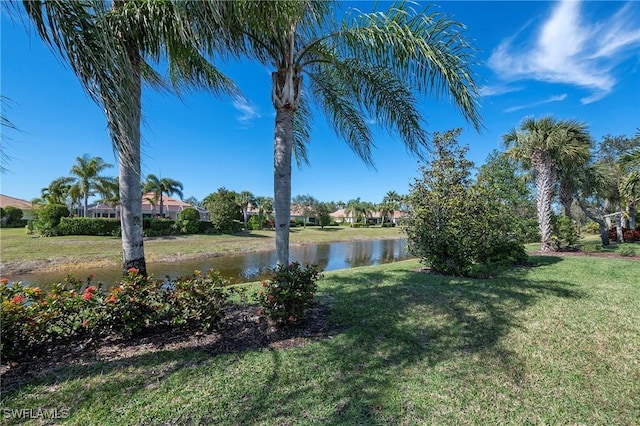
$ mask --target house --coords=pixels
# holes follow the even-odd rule
[[[196,207],[177,199],[167,196],[163,196],[163,217],[169,219],[176,220],[179,212],[187,208],[195,207],[199,212],[201,220],[205,221],[209,221],[209,211],[200,207]],[[89,216],[92,217],[114,218],[119,217],[120,208],[119,204],[114,206],[105,204],[98,203],[89,207]],[[153,193],[148,193],[143,195],[142,204],[142,211],[143,217],[158,217],[160,214],[160,203],[159,199],[155,202]]]
[[[353,212],[347,213],[345,209],[340,209],[330,214],[333,221],[340,223],[353,223],[357,220],[354,216]],[[384,218],[386,224],[390,221],[394,224],[398,224],[402,218],[408,217],[406,213],[396,210],[391,218],[387,214]],[[380,211],[372,211],[367,217],[367,223],[371,225],[380,224],[382,223],[382,215]]]
[[[29,219],[33,218],[33,204],[28,201],[12,197],[0,194],[0,207],[3,208],[9,207],[9,206],[18,208],[22,210],[24,219]]]

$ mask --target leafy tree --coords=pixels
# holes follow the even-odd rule
[[[234,86],[199,53],[201,48],[211,48],[206,53],[211,57],[217,45],[203,46],[198,44],[200,31],[193,23],[202,8],[201,2],[76,0],[69,2],[58,2],[43,0],[24,0],[22,4],[28,17],[33,23],[39,35],[63,61],[69,65],[91,98],[104,111],[113,146],[118,156],[124,275],[131,268],[135,268],[145,277],[147,273],[142,230],[142,193],[140,186],[140,123],[142,116],[142,86],[143,80],[152,87],[166,89],[172,86],[177,92],[189,87],[209,89],[217,93],[235,93]],[[168,65],[171,86],[151,66],[162,62]],[[215,19],[220,14],[208,14],[208,28],[215,31],[219,26]]]
[[[53,236],[57,234],[57,228],[62,218],[70,215],[69,209],[65,205],[57,204],[45,204],[37,208],[38,218],[36,226],[42,236]]]
[[[640,149],[640,137],[631,138],[621,135],[617,136],[605,135],[599,145],[597,156],[599,162],[611,170],[611,176],[615,177],[615,181],[607,198],[607,208],[611,213],[626,213],[626,216],[633,221],[636,214],[636,204],[640,199],[640,193],[636,191],[633,185],[629,185],[628,182],[633,180],[634,174],[640,171],[640,168],[634,166],[633,162],[626,161],[629,155],[633,155],[634,151]],[[623,231],[622,214],[616,216],[616,232],[618,242],[624,242]],[[627,205],[623,210],[623,204]],[[631,227],[635,226],[634,222]]]
[[[189,204],[195,207],[203,207],[203,203],[196,198],[195,196],[191,196],[189,197],[184,199],[184,202]]]
[[[19,208],[12,206],[6,206],[2,212],[2,216],[6,218],[6,224],[10,226],[20,224],[23,217],[23,210]]]
[[[394,4],[388,10],[363,13],[352,10],[338,23],[334,18],[338,13],[339,2],[317,1],[298,1],[257,2],[250,1],[222,2],[221,8],[216,5],[215,12],[222,11],[229,33],[243,35],[242,54],[272,68],[272,100],[275,110],[274,159],[274,203],[276,215],[276,251],[278,264],[288,264],[291,193],[291,156],[295,147],[303,148],[310,137],[311,104],[315,104],[327,117],[338,135],[368,164],[372,164],[371,148],[374,143],[369,121],[374,118],[376,125],[397,133],[410,151],[419,154],[427,143],[427,134],[423,127],[416,94],[448,95],[465,117],[479,129],[480,119],[476,104],[477,92],[470,67],[473,51],[462,35],[463,26],[427,9],[418,11],[403,3]],[[210,39],[220,41],[220,32],[212,32]]]
[[[519,172],[517,162],[506,154],[495,150],[490,153],[485,162],[479,169],[477,177],[477,184],[484,187],[494,193],[499,203],[503,204],[512,215],[513,232],[520,236],[522,241],[527,242],[535,241],[540,237],[537,229],[536,210],[535,204],[532,199],[531,191],[529,187],[528,176]]]
[[[296,195],[291,201],[292,206],[300,211],[303,217],[303,225],[306,229],[306,225],[308,222],[310,217],[314,216],[319,201],[310,195]]]
[[[74,176],[83,200],[83,216],[88,217],[88,198],[93,195],[97,183],[104,179],[109,179],[99,175],[101,172],[108,168],[114,167],[111,164],[107,163],[100,157],[90,157],[87,153],[82,156],[76,158],[76,164],[73,165],[70,171],[73,176]]]
[[[610,244],[608,233],[608,227],[606,221],[606,198],[615,184],[615,178],[611,174],[611,170],[601,164],[591,162],[576,171],[575,179],[576,183],[575,199],[586,216],[598,224],[601,238],[602,245],[605,246]]]
[[[237,202],[237,195],[234,191],[230,191],[225,188],[220,188],[214,193],[210,194],[204,199],[204,203],[207,209],[210,213],[210,219],[216,232],[231,232],[235,231],[234,223],[241,220],[241,209]]]
[[[574,120],[557,120],[551,117],[545,117],[540,119],[528,118],[523,121],[518,129],[513,129],[503,136],[503,140],[509,149],[507,154],[519,161],[523,168],[533,171],[535,179],[537,199],[538,224],[541,237],[541,251],[555,251],[552,241],[551,204],[558,177],[558,169],[563,164],[568,164],[572,161],[579,163],[585,163],[589,157],[590,138],[585,124]]]
[[[388,191],[383,198],[381,208],[381,212],[384,211],[388,212],[390,216],[390,221],[394,222],[395,212],[400,209],[401,196],[395,191]],[[383,217],[383,224],[384,222],[384,215]]]
[[[489,185],[474,185],[471,176],[474,164],[465,158],[467,148],[460,148],[456,142],[462,130],[456,129],[442,133],[436,132],[433,137],[434,150],[433,159],[428,165],[421,166],[422,177],[416,179],[407,198],[409,217],[402,226],[408,237],[409,249],[435,272],[451,275],[470,276],[487,274],[493,267],[526,260],[524,247],[510,230],[510,214]]]
[[[164,217],[163,203],[163,195],[165,194],[169,196],[176,194],[182,199],[183,195],[183,184],[176,180],[169,178],[159,178],[153,174],[148,174],[142,191],[146,193],[151,192],[154,194],[154,201],[159,200],[160,216]]]
[[[319,202],[314,206],[314,213],[317,220],[317,224],[321,226],[321,229],[323,229],[331,223],[331,218],[330,213],[332,212],[327,203]]]
[[[254,194],[248,191],[243,191],[237,194],[237,202],[240,206],[242,211],[243,220],[245,229],[248,229],[247,225],[248,217],[248,210],[250,205],[256,205],[256,200]]]

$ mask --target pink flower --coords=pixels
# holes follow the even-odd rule
[[[40,295],[42,293],[42,289],[38,287],[36,287],[33,291],[36,295]]]
[[[288,319],[288,321],[293,322],[297,321],[295,320],[297,319],[293,316],[290,316]]]
[[[91,299],[92,297],[93,296],[91,292],[85,292],[82,297],[82,299],[86,301]]]
[[[111,294],[109,298],[107,298],[106,303],[115,303],[116,301],[115,295]]]
[[[88,323],[88,322],[85,318],[82,322],[82,326],[85,327],[87,327]]]
[[[17,295],[13,297],[12,302],[16,304],[24,302],[26,299],[21,295]]]
[[[85,293],[92,293],[98,290],[96,286],[89,286],[85,289]]]
[[[0,283],[3,284],[7,284],[9,282],[8,278],[2,278],[1,280],[0,278]]]
[[[268,300],[269,302],[273,302],[275,299],[276,298],[272,295],[268,295]]]
[[[257,312],[258,315],[263,315],[263,309],[259,309]]]
[[[129,274],[137,274],[139,273],[139,269],[132,267],[133,268],[129,268],[128,271]]]
[[[267,287],[267,282],[266,281],[262,281],[262,287],[266,287],[265,288]]]
[[[263,294],[263,291],[259,291],[258,294],[260,296],[264,295]]]

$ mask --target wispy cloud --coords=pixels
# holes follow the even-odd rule
[[[508,113],[537,106],[553,102],[557,102],[566,99],[567,94],[562,94],[560,95],[552,96],[544,100],[524,105],[509,107],[503,111]]]
[[[233,105],[236,109],[242,113],[237,119],[242,124],[247,124],[254,119],[262,117],[257,107],[249,103],[249,101],[243,98],[241,99],[233,101]]]
[[[508,93],[516,92],[522,90],[522,87],[518,86],[513,86],[506,84],[500,84],[496,85],[486,85],[479,88],[479,92],[480,96],[493,96],[500,95]]]
[[[549,17],[534,33],[534,37],[517,45],[525,45],[523,49],[516,48],[515,37],[504,40],[493,52],[489,60],[489,65],[499,76],[508,81],[530,79],[547,82],[569,84],[589,89],[592,93],[580,100],[585,104],[594,102],[608,95],[613,89],[617,81],[614,69],[622,62],[637,53],[637,48],[640,44],[640,28],[637,24],[638,20],[638,8],[631,2],[627,3],[614,14],[597,22],[587,22],[582,12],[582,3],[574,0],[565,0],[557,3]]]

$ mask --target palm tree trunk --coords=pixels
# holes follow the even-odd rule
[[[544,152],[539,155],[537,159],[532,158],[532,162],[537,170],[536,182],[537,194],[537,204],[539,228],[541,236],[541,251],[546,252],[555,251],[552,242],[551,207],[553,191],[555,182],[555,173],[551,158],[548,153]]]
[[[633,230],[636,226],[636,220],[635,222],[636,213],[635,202],[631,202],[628,204],[629,224],[629,228]]]
[[[284,107],[276,108],[275,132],[274,143],[274,199],[275,217],[276,251],[277,263],[280,265],[285,265],[289,263],[289,240],[290,218],[291,196],[291,162],[293,138],[293,134],[294,112],[292,108]]]
[[[163,194],[161,190],[160,195],[160,213],[159,213],[161,218],[164,217],[163,210]]]
[[[121,138],[119,148],[119,178],[121,206],[121,220],[123,259],[123,274],[126,275],[131,268],[135,268],[143,277],[147,275],[143,238],[142,195],[140,184],[141,179],[140,166],[140,130],[141,108],[141,71],[140,58],[135,43],[129,43],[127,50],[132,66],[131,88],[134,92],[135,103],[129,110],[128,122],[120,127]]]
[[[83,217],[87,217],[88,215],[88,194],[89,193],[85,192],[84,197],[83,215]]]
[[[620,199],[617,199],[616,202],[615,209],[616,207],[616,212],[621,213],[616,215],[616,230],[617,242],[619,243],[623,243],[624,241],[623,230],[622,219],[621,206]]]

